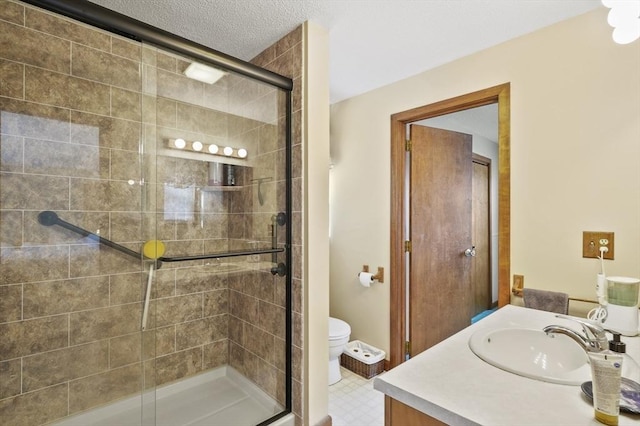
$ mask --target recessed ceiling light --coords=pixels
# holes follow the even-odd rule
[[[187,68],[184,73],[187,77],[203,82],[210,84],[214,83],[224,76],[226,73],[218,69],[199,63],[193,62]]]

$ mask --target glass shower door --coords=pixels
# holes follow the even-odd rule
[[[284,246],[286,241],[286,96],[272,86],[148,45],[143,45],[143,117],[148,117],[144,124],[144,192],[145,240],[157,240],[164,250],[152,273],[149,309],[149,328],[145,333],[145,379],[156,386],[155,418],[158,424],[176,424],[178,415],[183,423],[255,425],[264,422],[286,409],[286,322],[287,290]],[[213,72],[219,79],[212,83],[192,78],[189,70],[196,66],[200,72]]]

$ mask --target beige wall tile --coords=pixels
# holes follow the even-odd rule
[[[137,42],[133,42],[116,36],[111,36],[111,52],[116,55],[120,56],[136,61],[141,61],[142,57],[142,48],[141,44]]]
[[[144,348],[144,358],[148,359],[159,356],[167,355],[176,351],[176,327],[172,324],[171,326],[158,328],[154,330],[146,331],[144,334],[145,339],[144,340],[145,347]]]
[[[72,142],[77,143],[91,145],[99,145],[104,148],[111,148],[124,150],[138,152],[141,139],[141,127],[140,123],[131,121],[101,116],[75,111],[71,111],[71,118],[70,137]]]
[[[109,151],[100,149],[96,146],[74,144],[34,139],[25,139],[24,150],[24,173],[44,174],[48,175],[95,178],[109,178]]]
[[[109,366],[112,368],[117,368],[122,366],[142,361],[142,344],[143,334],[139,332],[127,335],[116,337],[109,340]]]
[[[244,324],[242,320],[232,315],[229,315],[229,333],[228,337],[233,343],[237,345],[241,345],[243,341],[243,336]]]
[[[224,339],[204,346],[203,357],[203,369],[210,369],[222,366],[228,364],[229,360],[229,344],[228,339]]]
[[[54,37],[43,33],[29,29],[0,20],[0,57],[18,62],[22,62],[47,69],[65,73],[69,73],[70,69],[71,51],[71,42]]]
[[[20,211],[0,211],[0,247],[18,247],[22,245],[23,241],[23,213]]]
[[[70,186],[70,209],[75,210],[103,211],[107,205],[109,210],[135,212],[140,210],[141,204],[141,195],[139,185],[134,184],[132,185],[127,182],[83,179],[71,179]]]
[[[193,347],[225,339],[228,334],[228,315],[223,314],[216,316],[183,323],[176,325],[176,351],[184,350]]]
[[[141,93],[113,87],[111,90],[111,115],[114,117],[122,118],[130,120],[141,121]]]
[[[268,394],[275,398],[277,392],[278,378],[278,370],[270,364],[266,362],[262,359],[256,359],[256,375],[255,379],[256,384]]]
[[[275,358],[274,345],[275,341],[274,336],[258,327],[251,324],[245,323],[244,326],[244,338],[243,345],[245,348],[268,362],[273,363]]]
[[[92,244],[75,245],[70,247],[70,259],[68,267],[71,278],[87,277],[97,275],[107,275],[114,272],[122,273],[139,271],[141,267],[140,260],[111,248],[96,243]],[[132,250],[136,251],[140,248],[138,243]]]
[[[223,274],[217,275],[212,274],[210,269],[206,267],[194,268],[181,268],[176,271],[176,294],[179,295],[219,289],[226,287],[226,278]]]
[[[72,75],[130,90],[141,91],[141,63],[134,61],[74,43],[72,53]]]
[[[184,351],[178,352],[165,356],[157,358],[155,367],[156,377],[156,385],[159,385],[194,375],[202,371],[202,349],[199,347]]]
[[[284,337],[285,333],[285,328],[286,310],[283,308],[271,303],[260,301],[259,306],[259,327],[276,336]]]
[[[136,303],[73,313],[69,315],[69,327],[70,341],[71,345],[75,345],[118,336],[133,333],[140,330],[142,309],[141,304]]]
[[[226,289],[217,290],[211,291],[204,293],[204,315],[205,317],[217,315],[222,314],[227,314],[229,310],[229,304],[228,297],[229,291]]]
[[[140,363],[135,364],[111,370],[107,372],[76,380],[69,383],[69,412],[72,414],[130,395],[140,392],[142,388],[142,369]]]
[[[69,268],[69,251],[68,247],[62,246],[41,246],[36,247],[4,248],[0,250],[0,269],[2,269],[2,274],[0,274],[0,285],[48,280],[52,280],[68,278]]]
[[[137,242],[142,240],[142,216],[140,212],[111,212],[110,229],[111,229],[110,238],[111,240],[117,242]],[[141,251],[142,246],[135,251]]]
[[[180,269],[171,268],[167,268],[163,267],[155,272],[155,279],[153,286],[154,291],[152,295],[153,298],[164,298],[174,296],[176,295],[176,272]]]
[[[229,296],[229,304],[230,314],[231,314],[250,323],[257,323],[259,319],[258,316],[258,309],[259,303],[258,299],[242,294],[236,291],[230,291]]]
[[[24,302],[23,313],[25,319],[98,308],[109,306],[109,277],[105,276],[87,277],[87,278],[24,284],[24,293],[23,298]]]
[[[0,287],[0,323],[6,322],[18,321],[22,319],[22,285],[5,285]]]
[[[0,399],[7,398],[21,393],[21,359],[15,359],[4,362],[0,362]]]
[[[154,304],[152,311],[154,311],[157,319],[156,326],[161,327],[172,324],[175,324],[202,318],[202,294],[189,295],[157,300]]]
[[[177,107],[177,127],[180,129],[187,129],[191,131],[202,133],[215,137],[224,138],[228,137],[228,118],[227,114],[204,108],[196,107],[178,102]]]
[[[21,136],[38,139],[54,140],[64,142],[69,140],[70,131],[69,118],[69,112],[67,109],[0,97],[0,110],[2,110],[2,130],[3,136],[8,135]]]
[[[0,96],[3,96],[22,99],[24,98],[24,81],[23,77],[24,73],[24,65],[13,61],[0,60]]]
[[[8,21],[16,24],[23,25],[24,23],[24,6],[15,2],[6,0],[0,0],[0,19]]]
[[[5,135],[0,134],[0,171],[15,172],[23,172],[24,143],[23,137]]]
[[[106,32],[98,30],[87,25],[58,16],[53,14],[29,7],[27,7],[25,23],[27,27],[68,40],[73,41],[99,49],[109,51],[110,47],[110,36]]]
[[[98,342],[62,349],[23,358],[23,392],[28,392],[56,384],[105,371],[109,368],[109,349],[108,342],[106,340]]]
[[[174,73],[176,72],[177,61],[175,57],[162,52],[158,50],[157,53],[157,57],[156,61],[157,67]]]
[[[129,273],[124,274],[110,275],[110,302],[112,306],[142,301],[143,299],[147,281],[146,279],[146,275],[139,272]]]
[[[170,72],[160,69],[160,57],[158,57],[157,84],[157,92],[158,96],[172,99],[189,104],[198,105],[203,105],[204,97],[204,83],[191,79],[183,75]]]
[[[27,426],[38,425],[48,423],[67,415],[67,384],[61,384],[30,393],[18,396],[0,401],[0,419],[9,419],[7,425],[16,426]]]
[[[252,296],[264,301],[274,302],[274,289],[273,282],[275,279],[271,273],[267,272],[253,272],[251,273],[246,273],[242,275],[243,291],[246,295]]]
[[[141,176],[141,166],[139,160],[140,156],[136,153],[132,153],[131,151],[115,150],[111,150],[111,178],[115,180],[123,180],[127,181],[132,180],[139,183]]]
[[[27,175],[4,172],[0,174],[0,185],[3,189],[0,195],[0,202],[4,209],[22,209],[45,210],[49,209],[58,210],[67,209],[69,205],[68,194],[68,179],[57,177],[37,175]]]
[[[284,339],[284,334],[281,338],[275,337],[274,342],[274,356],[273,365],[282,372],[284,372],[286,367],[286,343]]]
[[[66,347],[68,343],[68,327],[66,314],[52,317],[48,317],[32,320],[0,324],[0,333],[3,337],[0,341],[0,359],[5,360]]]
[[[68,75],[32,67],[25,67],[25,99],[29,101],[85,111],[104,115],[108,115],[110,111],[110,95],[109,86],[84,79],[72,77]]]

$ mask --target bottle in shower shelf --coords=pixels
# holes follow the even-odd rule
[[[229,186],[235,186],[236,184],[236,176],[235,165],[225,164],[224,167],[224,185]]]

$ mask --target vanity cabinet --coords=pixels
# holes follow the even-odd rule
[[[385,395],[385,426],[437,426],[446,425],[446,424],[397,400]]]

